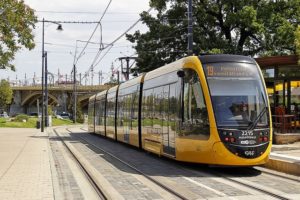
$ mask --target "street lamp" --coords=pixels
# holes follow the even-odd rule
[[[51,23],[56,24],[58,25],[57,30],[62,31],[62,25],[54,21],[45,20],[43,17],[42,24],[42,107],[41,126],[41,132],[44,132],[44,128],[45,124],[44,120],[45,116],[43,115],[46,115],[46,128],[48,125],[48,92],[47,79],[48,75],[47,64],[47,51],[46,53],[44,47],[45,43],[44,38],[45,37],[44,30],[44,24],[47,23]]]

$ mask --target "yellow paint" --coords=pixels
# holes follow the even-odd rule
[[[171,64],[169,67],[178,68],[192,69],[197,72],[202,88],[207,107],[210,126],[210,137],[206,140],[202,140],[194,136],[195,137],[187,136],[177,136],[175,140],[176,151],[174,159],[188,162],[201,163],[223,165],[244,166],[251,165],[260,165],[265,163],[268,161],[268,157],[271,150],[272,134],[270,136],[270,143],[266,150],[260,157],[252,159],[247,159],[236,156],[227,149],[221,141],[217,129],[210,94],[201,62],[197,56],[191,56],[182,59]],[[162,138],[161,134],[157,133],[152,133],[152,131],[147,132],[147,127],[142,127],[142,146],[145,150],[161,155],[163,151]],[[132,145],[138,146],[138,134],[134,132],[130,133],[129,143]],[[107,127],[107,137],[114,138],[114,127]],[[124,143],[124,134],[118,134],[118,140]],[[270,108],[269,107],[270,131],[272,133],[272,125]],[[261,71],[260,74],[265,88],[265,83]],[[276,85],[276,90],[283,86],[279,84],[280,85]],[[269,99],[267,99],[268,104],[269,106]],[[268,92],[272,92],[270,89]]]
[[[194,70],[198,73],[207,106],[210,125],[210,138],[207,140],[192,139],[183,137],[176,137],[176,160],[191,162],[212,164],[223,165],[233,165],[237,166],[250,165],[260,165],[265,163],[268,159],[269,154],[271,150],[272,133],[270,136],[270,143],[266,151],[260,157],[252,159],[247,159],[239,157],[230,152],[223,144],[220,139],[216,126],[216,123],[213,111],[213,108],[208,87],[205,76],[203,68],[197,56],[192,56],[184,59],[184,64],[183,68],[189,68]],[[271,119],[270,107],[269,109],[270,119]],[[269,101],[267,98],[267,105],[269,105]],[[270,120],[270,127],[272,127],[272,123]],[[271,134],[273,129],[270,129]],[[263,82],[266,89],[264,81]]]

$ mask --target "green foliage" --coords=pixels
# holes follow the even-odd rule
[[[53,116],[54,116],[54,112],[53,112],[51,104],[50,106],[49,104],[47,110],[48,108],[47,112],[48,110],[48,115]]]
[[[78,100],[77,98],[76,111],[76,122],[81,123],[85,122],[84,121],[84,117],[82,111],[81,105],[79,101]],[[68,107],[68,111],[69,113],[73,113],[74,109],[74,102],[72,97],[72,100],[69,102]]]
[[[6,123],[6,119],[2,117],[0,119],[0,123]]]
[[[7,121],[4,123],[0,123],[0,127],[4,127],[19,128],[35,128],[36,126],[36,124],[37,118],[29,118],[28,121],[24,122],[8,121]]]
[[[74,122],[68,119],[62,119],[52,118],[52,126],[57,126],[68,125],[72,125],[73,123]]]
[[[7,121],[3,118],[0,118],[0,127],[4,127],[19,128],[36,128],[36,123],[38,119],[39,118],[33,117],[31,118],[27,118],[29,119],[25,122],[13,121]],[[60,119],[52,118],[52,126],[58,126],[71,125],[74,123],[70,120],[66,119]]]
[[[37,20],[36,16],[34,14],[34,10],[25,5],[23,0],[0,0],[0,36],[1,40],[0,51],[0,69],[10,69],[15,70],[14,66],[11,62],[14,58],[16,52],[24,46],[26,48],[30,50],[34,48],[34,36],[32,31],[35,27]]]
[[[76,116],[76,122],[81,123],[85,122],[84,121],[84,116],[83,115],[81,106],[79,102],[77,103]]]
[[[295,32],[295,38],[296,52],[299,57],[299,58],[298,62],[300,66],[300,26],[299,24]]]
[[[198,55],[201,53],[223,53],[249,55],[280,55],[293,54],[296,52],[295,39],[295,31],[300,22],[300,0],[279,1],[253,0],[241,1],[235,0],[231,1],[225,0],[216,1],[210,0],[195,0],[193,3],[193,20],[194,54]],[[138,31],[132,34],[127,34],[127,39],[131,42],[135,44],[135,48],[138,54],[136,71],[140,73],[149,71],[187,55],[187,0],[150,0],[150,6],[157,11],[155,15],[151,15],[145,12],[141,13],[142,21],[148,26],[149,30],[143,34]]]
[[[3,79],[2,79],[0,83],[0,107],[2,108],[6,108],[7,105],[11,104],[12,99],[13,95],[13,92],[9,84],[9,82]]]
[[[29,116],[24,114],[20,114],[16,116],[14,121],[19,122],[23,122],[23,120],[24,120],[28,121],[29,117]]]

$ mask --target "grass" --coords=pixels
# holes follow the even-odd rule
[[[2,127],[19,128],[36,128],[36,123],[38,119],[35,117],[31,117],[27,120],[29,121],[24,122],[10,121],[6,121],[6,119],[2,118],[0,118],[0,128]],[[52,126],[60,126],[67,125],[71,125],[74,123],[70,120],[66,119],[62,119],[52,118]]]

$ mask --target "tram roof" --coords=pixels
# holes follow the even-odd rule
[[[93,95],[89,98],[89,101],[93,100],[94,98],[95,100],[96,95],[97,94]]]
[[[145,74],[143,74],[140,76],[135,78],[120,84],[119,90],[122,89],[135,85],[139,84],[144,81],[144,78]]]
[[[117,85],[113,87],[107,90],[109,91],[107,93],[109,94],[113,92],[116,92],[119,86],[120,85]]]
[[[246,56],[239,55],[221,54],[217,54],[213,55],[205,55],[199,56],[199,58],[202,64],[208,63],[223,62],[235,62],[246,63],[250,63],[255,64],[255,60],[253,58]]]
[[[144,78],[145,81],[148,80],[155,78],[164,74],[171,73],[169,72],[177,71],[183,68],[184,64],[184,60],[187,58],[183,58],[179,60],[165,65],[147,73],[146,74]]]
[[[98,100],[102,98],[104,95],[105,97],[108,90],[105,90],[96,94],[96,100]]]

